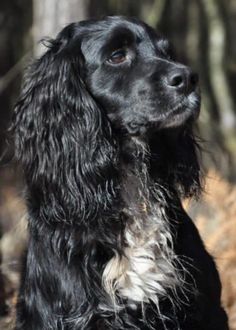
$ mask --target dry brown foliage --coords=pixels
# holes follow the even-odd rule
[[[206,182],[206,191],[196,213],[196,223],[203,239],[208,250],[214,257],[219,270],[222,282],[222,301],[227,311],[229,318],[230,330],[236,330],[236,186],[231,185],[220,177],[218,173],[211,171],[208,175]]]

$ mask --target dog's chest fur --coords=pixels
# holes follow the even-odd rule
[[[171,232],[163,203],[160,196],[155,195],[155,186],[150,180],[146,165],[142,164],[131,171],[126,172],[123,183],[122,192],[122,196],[125,206],[122,211],[125,221],[123,256],[115,255],[107,264],[103,273],[103,282],[106,290],[116,304],[116,295],[127,299],[131,305],[135,303],[143,303],[152,302],[159,306],[159,301],[167,292],[167,290],[174,290],[178,283],[175,262],[176,257],[173,251],[173,244]]]

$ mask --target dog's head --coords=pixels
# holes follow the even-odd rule
[[[64,209],[61,205],[66,204],[70,210],[70,218],[78,217],[78,208],[83,217],[90,217],[100,211],[108,208],[116,195],[117,180],[119,176],[120,140],[125,136],[149,139],[151,151],[155,154],[157,174],[160,169],[161,176],[167,176],[167,180],[170,184],[182,186],[185,194],[191,194],[199,184],[199,169],[196,156],[194,139],[191,130],[191,124],[198,115],[199,109],[198,78],[190,69],[174,60],[168,41],[154,32],[154,30],[138,20],[119,17],[108,17],[101,20],[93,20],[70,24],[60,32],[56,39],[49,41],[47,52],[31,66],[25,77],[21,96],[16,106],[13,121],[13,127],[15,131],[16,153],[24,168],[29,186],[38,199],[42,200],[41,205],[46,205],[48,213],[53,212],[53,218],[60,219],[65,218]],[[165,140],[160,141],[161,134],[169,136],[168,130],[178,131],[178,138],[173,138],[169,148]],[[160,135],[155,140],[155,133]],[[58,201],[58,210],[55,206]]]
[[[87,36],[82,41],[81,48],[84,58],[84,64],[86,68],[85,81],[92,95],[106,112],[114,127],[121,129],[124,133],[141,136],[159,130],[183,126],[195,119],[199,115],[200,101],[198,86],[198,76],[188,67],[176,62],[168,40],[159,35],[151,28],[145,24],[135,19],[128,19],[113,17],[100,22],[99,24],[92,22]]]

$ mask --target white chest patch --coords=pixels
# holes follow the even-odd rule
[[[160,209],[152,204],[151,211],[144,210],[139,214],[139,218],[133,217],[131,222],[126,226],[125,233],[126,244],[123,256],[115,255],[107,264],[103,273],[103,283],[106,290],[112,298],[115,304],[117,294],[127,299],[131,302],[138,302],[142,303],[151,301],[158,305],[159,299],[166,294],[167,289],[174,289],[178,283],[177,271],[175,267],[175,261],[176,257],[172,248],[172,239],[168,225]]]

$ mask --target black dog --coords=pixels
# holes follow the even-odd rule
[[[153,29],[138,20],[119,17],[108,17],[100,21],[93,20],[70,24],[49,44],[47,52],[32,65],[26,77],[21,97],[16,107],[13,122],[15,133],[16,152],[25,172],[29,218],[29,244],[23,272],[18,305],[16,329],[32,330],[117,329],[148,329],[223,330],[228,328],[226,315],[220,304],[220,282],[214,262],[205,249],[194,224],[182,208],[181,197],[196,196],[201,190],[199,165],[197,158],[197,145],[192,130],[193,123],[199,114],[200,100],[198,89],[198,77],[187,67],[175,61],[167,40],[155,33]]]

